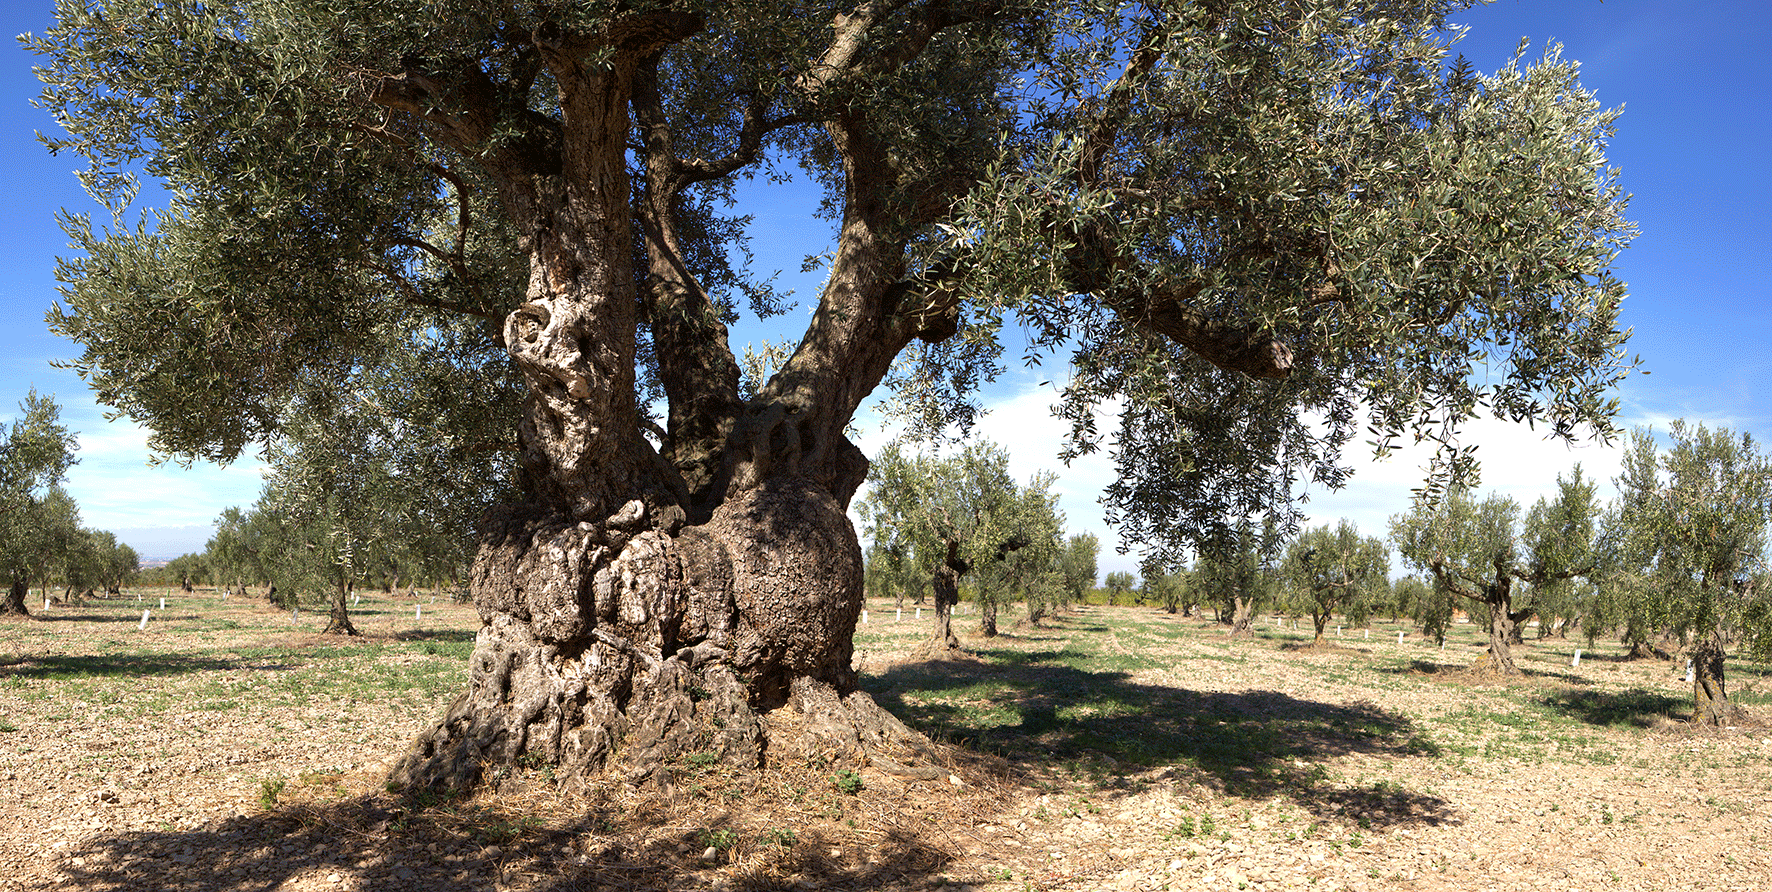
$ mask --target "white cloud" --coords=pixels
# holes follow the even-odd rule
[[[83,394],[79,400],[64,402],[63,421],[78,436],[77,464],[70,468],[64,486],[80,507],[83,525],[97,529],[207,528],[226,507],[251,505],[262,487],[262,463],[252,456],[228,466],[196,461],[188,468],[169,461],[154,466],[146,429],[127,420],[106,421],[100,409]],[[201,538],[191,547],[201,550]]]
[[[1024,482],[1035,470],[1050,470],[1059,475],[1055,487],[1069,532],[1094,532],[1102,542],[1101,572],[1138,570],[1137,553],[1118,555],[1119,536],[1106,522],[1098,499],[1115,476],[1111,459],[1104,451],[1079,458],[1067,467],[1057,460],[1067,429],[1050,411],[1058,396],[1052,389],[1024,383],[988,405],[990,411],[978,423],[974,436],[991,440],[1009,449],[1011,475]],[[1613,496],[1612,480],[1620,471],[1622,438],[1608,445],[1587,439],[1571,444],[1547,436],[1547,430],[1485,418],[1466,424],[1460,442],[1476,445],[1481,469],[1480,493],[1499,492],[1515,499],[1525,511],[1540,497],[1555,498],[1557,476],[1568,476],[1579,462],[1585,476],[1598,482],[1602,502]],[[1389,516],[1407,509],[1411,490],[1422,483],[1432,451],[1430,443],[1400,448],[1384,461],[1375,460],[1362,442],[1350,443],[1343,460],[1355,469],[1349,484],[1337,492],[1312,487],[1305,508],[1307,525],[1332,524],[1342,517],[1351,520],[1369,535],[1386,536]],[[870,456],[877,455],[897,431],[881,428],[876,416],[863,417],[858,445]],[[1623,420],[1623,428],[1647,424],[1664,431],[1669,419],[1645,416]],[[1112,430],[1113,411],[1103,417],[1104,430]]]
[[[1612,497],[1612,480],[1620,471],[1622,439],[1608,445],[1588,439],[1571,444],[1548,436],[1546,430],[1483,417],[1466,424],[1459,442],[1476,445],[1481,471],[1478,493],[1496,492],[1513,498],[1525,511],[1540,497],[1555,498],[1557,476],[1569,476],[1578,462],[1585,476],[1599,483],[1599,498],[1603,501]],[[1434,444],[1411,444],[1381,461],[1373,459],[1363,443],[1350,443],[1346,457],[1356,473],[1341,491],[1312,490],[1306,506],[1307,524],[1312,526],[1349,519],[1368,535],[1386,536],[1389,516],[1407,510],[1410,491],[1423,483]]]

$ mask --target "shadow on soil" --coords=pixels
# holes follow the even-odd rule
[[[1066,664],[1067,652],[986,651],[978,652],[985,662],[909,663],[863,679],[863,688],[901,719],[929,735],[1025,764],[1066,765],[1095,774],[1099,780],[1142,769],[1176,765],[1197,770],[1205,782],[1246,799],[1284,796],[1321,817],[1360,817],[1374,826],[1447,822],[1453,814],[1449,803],[1439,797],[1399,790],[1392,786],[1350,787],[1331,782],[1320,761],[1347,754],[1432,755],[1439,750],[1408,718],[1365,703],[1338,705],[1302,700],[1278,692],[1212,693],[1133,683],[1125,671],[1088,671]]]
[[[437,642],[455,644],[466,644],[471,645],[476,639],[476,631],[460,630],[436,629],[438,630],[404,630],[394,633],[393,639],[401,641]]]
[[[1614,693],[1601,691],[1568,689],[1552,692],[1539,699],[1542,704],[1586,723],[1601,726],[1628,726],[1638,728],[1653,727],[1665,720],[1683,720],[1690,716],[1690,700],[1637,688]]]
[[[182,653],[154,653],[150,654],[71,655],[28,656],[0,663],[0,677],[58,680],[121,677],[160,677],[207,671],[225,671],[246,668],[258,670],[289,670],[294,666],[257,659],[226,658]]]
[[[906,834],[890,832],[868,838],[866,846],[825,837],[816,831],[803,831],[782,841],[717,835],[740,815],[705,811],[693,830],[655,815],[595,806],[571,822],[549,824],[448,804],[412,812],[391,796],[369,795],[334,801],[323,806],[241,816],[197,830],[137,832],[95,837],[67,852],[62,867],[69,888],[105,892],[151,888],[168,892],[277,889],[290,887],[358,890],[417,889],[456,892],[517,888],[530,892],[591,890],[786,889],[784,877],[806,877],[819,888],[874,889],[925,886],[952,861],[940,847]],[[723,847],[718,863],[738,865],[720,870],[700,859],[711,841]],[[617,828],[674,824],[678,829],[662,833],[630,834]]]

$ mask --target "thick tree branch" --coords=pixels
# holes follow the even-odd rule
[[[1188,299],[1199,292],[1198,286],[1190,285],[1176,293],[1154,289],[1141,296],[1128,313],[1122,311],[1121,316],[1143,329],[1160,334],[1180,344],[1202,358],[1223,369],[1241,372],[1255,378],[1278,378],[1288,376],[1293,366],[1293,354],[1289,345],[1263,330],[1242,327],[1211,316],[1190,305]]]
[[[658,373],[668,398],[668,431],[660,436],[663,454],[681,476],[695,503],[704,503],[719,487],[723,447],[741,408],[738,388],[741,375],[718,309],[685,262],[676,227],[682,189],[690,178],[674,150],[672,129],[666,116],[656,71],[661,57],[656,53],[642,60],[635,70],[630,101],[641,137],[639,154],[646,173],[635,206],[647,253],[647,277],[643,295],[658,360]],[[731,160],[760,148],[761,131],[741,139],[740,151]],[[755,101],[747,113],[747,127],[761,118],[760,106]]]

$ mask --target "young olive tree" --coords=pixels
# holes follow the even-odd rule
[[[915,555],[927,562],[925,574],[932,584],[935,611],[932,635],[920,652],[927,658],[944,658],[958,652],[961,644],[952,630],[952,610],[958,602],[960,579],[971,576],[978,592],[982,632],[988,636],[996,634],[995,617],[1000,602],[1011,592],[1044,591],[1056,557],[1060,522],[1054,510],[1049,474],[1039,474],[1023,489],[1008,474],[1008,454],[996,444],[975,443],[950,458],[906,454],[899,445],[889,446],[874,464],[874,479],[860,507],[877,553]]]
[[[1188,615],[1193,605],[1190,600],[1192,594],[1188,571],[1184,568],[1172,571],[1168,571],[1156,566],[1146,565],[1141,571],[1141,601],[1151,601],[1161,606],[1166,613]]]
[[[1693,665],[1694,723],[1716,725],[1729,721],[1733,708],[1725,684],[1725,656],[1731,640],[1739,640],[1751,654],[1763,658],[1772,654],[1772,576],[1768,568],[1767,527],[1772,515],[1772,459],[1760,451],[1750,435],[1674,422],[1670,429],[1671,446],[1661,452],[1649,430],[1634,431],[1627,446],[1614,523],[1620,565],[1608,581],[1609,597],[1623,601],[1613,612],[1626,614],[1629,628],[1665,630],[1690,642],[1688,653]]]
[[[903,607],[906,596],[911,596],[916,604],[922,604],[932,579],[928,558],[918,552],[915,543],[905,538],[880,535],[885,531],[870,529],[870,535],[875,537],[867,552],[864,574],[865,591],[873,596],[892,598],[899,609]]]
[[[1457,597],[1449,591],[1428,583],[1418,575],[1409,575],[1395,581],[1390,587],[1390,607],[1395,615],[1407,614],[1422,632],[1442,646],[1451,627],[1458,606]]]
[[[1312,617],[1315,632],[1314,643],[1321,643],[1327,624],[1337,612],[1364,611],[1355,606],[1371,599],[1388,586],[1389,550],[1379,538],[1361,535],[1352,522],[1344,519],[1333,528],[1325,525],[1307,530],[1289,545],[1282,566],[1282,575],[1299,598],[1299,606]]]
[[[1288,516],[1293,479],[1339,483],[1341,446],[1368,425],[1383,443],[1419,431],[1447,440],[1478,411],[1546,423],[1563,435],[1611,429],[1611,388],[1628,367],[1612,258],[1633,233],[1604,153],[1613,122],[1556,52],[1485,75],[1447,62],[1446,0],[1248,0],[1203,4],[947,0],[847,3],[675,0],[629,4],[272,0],[61,0],[53,28],[26,39],[64,134],[49,145],[91,161],[83,180],[118,213],[136,197],[135,172],[162,180],[169,203],[142,226],[105,231],[75,217],[54,328],[84,346],[77,363],[102,400],[151,428],[158,449],[225,460],[281,429],[294,393],[321,386],[352,393],[358,377],[410,353],[430,332],[449,331],[464,355],[457,403],[478,412],[464,439],[514,449],[520,494],[480,529],[470,587],[484,619],[467,691],[394,771],[396,784],[458,788],[519,757],[651,779],[685,746],[705,744],[736,766],[807,747],[840,753],[923,743],[856,690],[851,641],[862,597],[862,551],[844,512],[869,465],[844,433],[859,405],[884,382],[931,425],[970,418],[976,386],[999,369],[1001,325],[1018,319],[1038,352],[1072,351],[1062,406],[1080,450],[1110,447],[1124,478],[1108,502],[1131,538],[1186,550],[1223,517]],[[717,213],[741,176],[763,181],[796,165],[824,186],[828,274],[796,346],[768,379],[744,388],[727,327],[742,311],[775,312],[775,295],[734,268],[749,220]],[[792,704],[808,717],[805,738],[769,740],[765,713]],[[1125,407],[1110,443],[1093,428],[1098,406]],[[1468,471],[1468,454],[1448,446],[1451,471]]]
[[[60,422],[60,408],[51,400],[32,391],[19,406],[21,413],[10,427],[0,423],[0,578],[7,584],[4,600],[0,602],[0,614],[29,616],[26,599],[31,583],[44,581],[49,559],[58,553],[51,539],[62,525],[77,526],[76,518],[67,518],[63,525],[58,506],[73,504],[58,487],[67,469],[74,461],[75,439]]]
[[[1104,576],[1103,585],[1108,606],[1116,606],[1121,598],[1128,596],[1134,590],[1136,580],[1132,573],[1124,571],[1113,571]]]
[[[1232,637],[1249,637],[1253,635],[1253,621],[1256,610],[1273,595],[1276,581],[1270,567],[1271,557],[1277,549],[1277,532],[1270,523],[1258,532],[1250,521],[1245,520],[1216,534],[1199,552],[1192,578],[1197,583],[1202,596],[1217,605],[1220,621],[1228,624],[1227,634]]]
[[[1064,595],[1068,604],[1082,604],[1096,587],[1098,575],[1099,538],[1092,533],[1081,533],[1068,536],[1058,559],[1058,565],[1062,578]]]

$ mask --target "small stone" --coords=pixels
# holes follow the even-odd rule
[[[337,873],[328,874],[326,881],[331,884],[339,884],[342,880],[341,875]]]
[[[957,775],[951,774],[948,777],[950,784],[954,786],[963,786],[964,782]]]
[[[710,865],[717,864],[719,857],[719,852],[717,848],[713,846],[709,846],[703,852],[700,859],[702,863]]]

